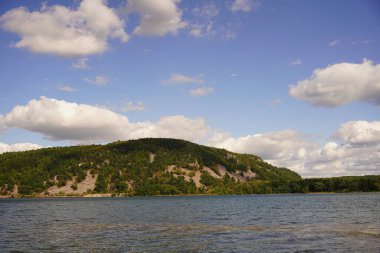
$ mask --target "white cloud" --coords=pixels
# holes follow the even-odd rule
[[[190,26],[190,30],[189,35],[195,37],[200,38],[208,36],[212,36],[216,34],[218,32],[214,30],[214,23],[211,21],[210,21],[206,24],[201,24],[199,23],[193,24]]]
[[[8,152],[13,152],[22,151],[33,150],[42,148],[42,146],[38,145],[39,144],[25,143],[21,143],[11,144],[11,145],[0,142],[0,154]]]
[[[210,87],[201,87],[199,88],[191,89],[189,92],[189,93],[191,96],[200,97],[207,95],[213,92],[214,92],[214,88]]]
[[[290,63],[291,66],[301,65],[303,63],[301,59],[299,59],[299,58],[291,62]]]
[[[6,130],[6,127],[4,123],[4,116],[0,114],[0,133]]]
[[[72,64],[71,66],[74,68],[79,69],[90,69],[90,66],[87,65],[88,58],[79,58],[77,62]]]
[[[89,83],[99,86],[104,86],[108,84],[109,83],[109,79],[105,76],[99,75],[101,76],[97,76],[93,79],[88,78],[84,78],[83,80]]]
[[[133,33],[140,35],[147,36],[163,36],[168,33],[175,34],[182,28],[186,27],[187,23],[182,20],[182,13],[177,6],[180,0],[162,0],[158,1],[144,0],[129,0],[127,6],[128,12],[136,12],[140,14],[141,18],[140,24],[134,29]]]
[[[189,26],[190,30],[189,31],[189,35],[197,38],[214,37],[218,36],[220,38],[228,40],[235,39],[237,36],[234,30],[236,30],[236,27],[232,27],[232,23],[226,26],[222,25],[215,25],[214,21],[209,20],[209,21],[194,23]]]
[[[97,76],[95,79],[95,84],[99,85],[97,86],[102,86],[106,85],[109,81],[107,77],[103,76]]]
[[[324,177],[329,176],[356,175],[378,175],[380,172],[380,145],[361,146],[345,145],[340,145],[334,142],[329,142],[319,149],[309,152],[308,156],[303,165],[307,169],[303,175],[313,177],[320,176]]]
[[[260,3],[261,2],[249,0],[234,0],[234,1],[230,7],[230,10],[233,12],[241,11],[245,12],[249,12],[254,9],[256,9],[259,7]]]
[[[78,142],[98,142],[133,139],[147,137],[164,137],[179,138],[194,141],[198,141],[204,137],[208,131],[208,127],[203,119],[190,119],[180,115],[164,117],[155,123],[149,122],[130,122],[127,117],[113,112],[109,110],[95,106],[67,102],[63,100],[59,100],[42,97],[38,100],[31,100],[27,105],[14,107],[12,111],[0,119],[0,124],[7,128],[19,128],[42,134],[46,138],[52,140],[68,140]]]
[[[358,145],[363,145],[380,144],[380,121],[366,122],[368,121],[349,121],[351,122],[344,123],[333,136],[335,139],[347,144]]]
[[[338,45],[342,42],[339,40],[335,40],[330,42],[327,44],[331,47],[333,47]]]
[[[217,133],[209,140],[209,144],[220,148],[224,148],[235,152],[255,154],[272,163],[279,166],[290,166],[298,171],[302,169],[300,166],[294,167],[300,159],[304,158],[306,150],[313,147],[313,143],[307,141],[303,135],[294,131],[288,130],[262,134],[248,135],[243,137],[235,138],[225,133]]]
[[[380,174],[380,121],[369,122],[365,121],[351,121],[342,124],[332,137],[338,142],[328,142],[320,148],[313,150],[308,153],[307,158],[304,163],[304,167],[308,168],[308,171],[304,174],[312,176],[330,176],[351,175]]]
[[[129,101],[122,109],[122,111],[126,112],[133,111],[145,111],[146,109],[146,107],[144,103],[140,101],[136,103]]]
[[[26,7],[21,7],[10,10],[0,17],[0,23],[2,28],[10,32],[18,34],[21,38],[14,46],[18,48],[23,48],[35,53],[40,53],[53,54],[66,57],[90,55],[104,52],[109,47],[107,42],[109,38],[116,38],[123,42],[128,41],[128,36],[124,30],[124,22],[118,17],[113,9],[106,6],[105,1],[99,0],[83,0],[76,10],[70,9],[60,5],[48,6],[44,3],[39,11],[29,11]]]
[[[213,18],[219,15],[219,9],[214,3],[210,3],[202,6],[197,6],[194,8],[193,8],[192,12],[194,15],[199,17],[208,19]]]
[[[351,175],[380,174],[380,145],[379,134],[377,131],[379,122],[368,122],[359,121],[344,123],[337,131],[337,133],[346,133],[342,136],[334,136],[343,143],[329,142],[325,144],[320,144],[309,140],[306,136],[292,130],[252,135],[248,135],[244,137],[235,138],[225,133],[216,133],[209,140],[209,145],[227,149],[236,152],[257,154],[267,161],[275,165],[289,168],[299,173],[305,177],[321,177]],[[348,130],[346,126],[358,125],[362,126],[360,131],[355,128]],[[362,136],[366,129],[370,131],[369,135]]]
[[[172,74],[169,79],[160,82],[166,85],[185,84],[189,83],[194,84],[201,84],[205,82],[202,74],[192,77],[179,74]],[[214,92],[214,88],[210,87],[200,87],[198,88],[191,89],[190,88],[189,93],[191,96],[200,97],[207,95],[213,92]]]
[[[188,35],[194,37],[199,38],[214,37],[218,37],[229,40],[232,39],[236,39],[236,32],[238,25],[229,22],[225,24],[221,24],[220,19],[216,19],[220,11],[218,7],[213,3],[207,3],[201,2],[191,11],[194,15],[192,21],[188,27]]]
[[[192,76],[187,76],[180,74],[179,74],[173,73],[175,74],[171,74],[170,78],[166,80],[160,82],[166,85],[182,84],[191,83],[196,84],[200,84],[204,83],[203,76],[202,74],[196,76],[190,77]]]
[[[161,137],[167,137],[180,138],[188,140],[199,141],[207,135],[209,131],[209,128],[206,123],[205,120],[200,118],[192,119],[187,118],[181,115],[174,116],[169,116],[161,118],[155,125],[152,133],[146,136]]]
[[[354,41],[350,43],[353,45],[359,45],[357,44],[367,45],[371,43],[373,41],[369,40],[363,40],[359,41]]]
[[[362,64],[348,63],[342,63],[331,65],[323,69],[317,69],[313,71],[313,75],[308,79],[303,80],[294,85],[294,84],[290,86],[290,95],[298,99],[306,101],[314,105],[319,106],[334,107],[346,104],[351,102],[360,101],[380,105],[380,64],[376,65],[370,60],[365,59]]]
[[[78,90],[69,86],[60,86],[56,88],[58,89],[58,90],[66,92],[74,92]]]
[[[327,142],[320,151],[319,154],[320,155],[319,162],[334,161],[341,159],[345,156],[345,153],[342,147],[340,147],[337,143],[333,142]]]

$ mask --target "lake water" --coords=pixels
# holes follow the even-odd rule
[[[320,194],[316,195],[280,195],[155,197],[111,198],[73,198],[51,199],[12,199],[0,200],[0,252],[7,252],[380,252],[380,194]]]

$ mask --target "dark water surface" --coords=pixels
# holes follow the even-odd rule
[[[32,199],[16,199],[0,200],[0,252],[7,252],[380,252],[380,194],[321,194],[319,195],[270,195],[248,196],[207,196],[173,197],[96,198]]]

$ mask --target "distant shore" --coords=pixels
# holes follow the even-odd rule
[[[116,197],[117,198],[123,197],[127,198],[132,197],[175,197],[198,196],[233,196],[239,194],[189,194],[167,195],[142,195],[136,196],[138,195],[132,196],[123,194],[101,193],[97,193],[93,194],[74,195],[76,194],[68,195],[0,195],[0,199],[10,199],[33,198],[89,198],[102,198],[107,197],[112,198]],[[279,193],[257,194],[242,194],[245,195],[256,195],[254,196],[265,195],[306,195],[329,194],[357,194],[364,193],[368,194],[371,193],[375,194],[380,193],[378,190],[374,192],[320,192],[298,193]]]
[[[87,194],[79,195],[81,194],[63,195],[0,195],[0,199],[22,198],[91,198],[110,197],[125,197],[125,195],[116,195],[109,193],[100,193],[96,194]]]

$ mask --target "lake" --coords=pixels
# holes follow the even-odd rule
[[[0,252],[7,252],[380,252],[380,194],[364,194],[267,195],[239,196],[140,197],[126,198],[62,198],[40,199],[0,199]]]

